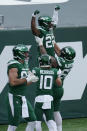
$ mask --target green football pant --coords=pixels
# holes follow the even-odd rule
[[[19,126],[18,125],[20,122],[22,117],[23,118],[28,122],[35,121],[36,119],[36,117],[33,109],[30,103],[26,98],[25,96],[17,96],[10,93],[8,93],[8,117],[9,125]]]
[[[43,115],[44,113],[46,117],[47,122],[49,120],[53,120],[53,113],[54,109],[53,106],[53,102],[51,102],[51,109],[42,109],[42,107],[43,103],[36,102],[35,105],[35,112],[37,120],[38,121],[42,121]]]

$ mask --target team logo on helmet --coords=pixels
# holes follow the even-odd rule
[[[39,26],[40,26],[46,30],[51,30],[49,29],[53,27],[52,21],[52,18],[48,16],[41,16],[38,18],[38,22]]]
[[[72,47],[68,46],[61,49],[61,57],[62,57],[66,60],[70,61],[74,59],[76,55],[76,52]]]
[[[26,45],[20,44],[16,45],[13,49],[13,53],[14,59],[18,60],[19,59],[24,60],[28,58],[29,56],[29,51]],[[27,56],[26,54],[27,52]]]

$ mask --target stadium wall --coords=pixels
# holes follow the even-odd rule
[[[87,80],[87,75],[86,77],[87,71],[87,47],[87,36],[86,38],[87,31],[87,27],[72,27],[74,28],[68,27],[65,28],[57,28],[55,31],[56,40],[61,48],[65,46],[73,46],[76,50],[77,55],[75,60],[75,64],[73,69],[71,73],[66,80],[64,84],[64,96],[63,96],[60,108],[61,113],[63,118],[72,118],[83,117],[87,117],[87,94],[87,84],[86,86]],[[21,43],[31,46],[30,51],[30,60],[29,65],[31,70],[34,66],[38,66],[37,59],[38,52],[37,51],[37,46],[33,34],[32,36],[32,32],[29,30],[0,30],[0,124],[6,124],[8,123],[7,114],[7,108],[6,104],[8,88],[8,82],[6,70],[7,70],[7,64],[8,60],[12,58],[12,50],[13,46],[19,43]],[[33,105],[35,94],[35,88],[36,88],[35,84],[31,84],[33,85],[29,86],[26,92],[26,95],[32,104]]]

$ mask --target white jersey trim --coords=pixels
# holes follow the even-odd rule
[[[14,94],[8,93],[9,102],[11,109],[12,114],[14,117],[14,108],[13,99],[13,95]]]

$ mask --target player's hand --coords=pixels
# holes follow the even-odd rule
[[[27,79],[26,77],[27,82],[36,82],[40,79],[38,77],[34,75],[30,70],[28,73]]]
[[[56,5],[55,9],[56,11],[60,10],[60,6],[58,5]]]
[[[36,15],[37,15],[41,12],[39,10],[35,10],[33,14],[32,13],[32,17],[36,17]]]
[[[37,15],[41,12],[39,10],[35,10],[34,13],[34,15]]]
[[[39,46],[43,45],[43,36],[42,38],[35,36],[35,38],[36,42],[40,45]]]

